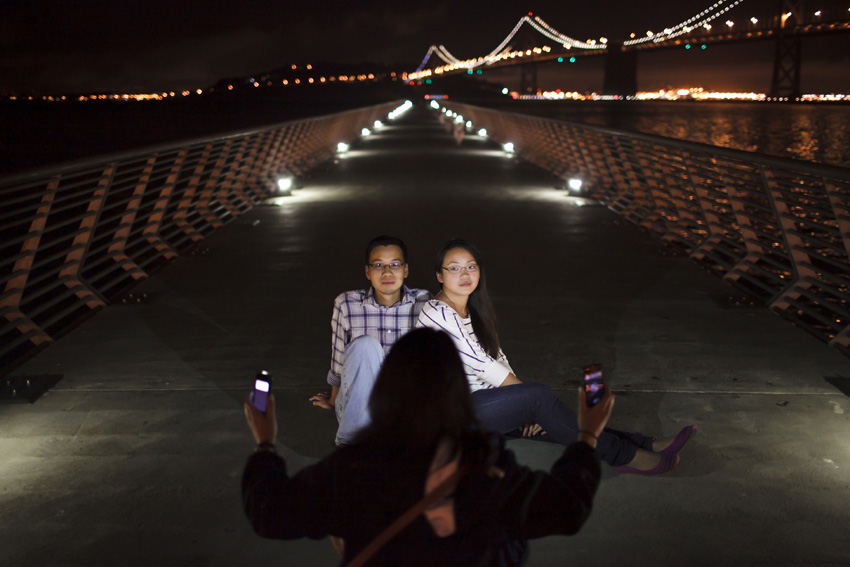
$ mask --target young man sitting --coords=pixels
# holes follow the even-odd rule
[[[349,443],[361,429],[370,423],[368,404],[374,382],[385,356],[400,337],[413,329],[423,307],[432,297],[427,290],[411,289],[404,285],[408,272],[406,244],[396,236],[380,235],[367,244],[365,274],[372,285],[366,289],[343,292],[335,298],[332,320],[332,359],[326,382],[332,386],[331,394],[320,393],[310,398],[314,406],[335,410],[339,425],[335,441],[337,445]]]

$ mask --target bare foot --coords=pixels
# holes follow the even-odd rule
[[[637,449],[635,456],[627,465],[629,467],[640,470],[650,470],[655,468],[661,462],[661,455],[641,449]]]
[[[692,425],[688,425],[681,430],[676,436],[667,437],[654,441],[652,447],[653,451],[658,453],[663,452],[669,452],[676,453],[682,449],[696,431],[696,426]]]

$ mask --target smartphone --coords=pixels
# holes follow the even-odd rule
[[[253,406],[261,412],[265,413],[267,408],[267,402],[271,387],[271,378],[268,372],[263,370],[257,373],[254,383],[254,387],[250,397],[250,401]]]
[[[601,364],[592,364],[584,368],[584,385],[586,396],[587,404],[590,408],[600,402],[605,393],[605,386],[602,375],[602,368]]]

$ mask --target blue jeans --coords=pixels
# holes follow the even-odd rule
[[[335,410],[339,425],[335,441],[337,445],[351,443],[357,433],[371,423],[368,405],[372,390],[385,355],[379,340],[370,336],[364,335],[354,339],[346,346],[339,390],[335,403]]]
[[[547,434],[544,438],[534,437],[530,439],[546,439],[566,446],[576,441],[578,432],[576,413],[563,404],[551,391],[547,386],[539,383],[523,383],[502,387],[476,390],[472,395],[472,401],[478,418],[484,428],[503,434],[510,432],[529,422],[534,422],[540,425]],[[613,466],[625,465],[634,458],[637,448],[651,450],[654,438],[637,433],[629,433],[607,428],[598,438],[597,451],[603,461]]]

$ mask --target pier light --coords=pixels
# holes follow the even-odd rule
[[[430,106],[434,109],[439,109],[439,104],[434,100],[433,99],[430,103]]]
[[[339,142],[337,145],[337,153],[341,154],[345,154],[349,149],[349,145],[347,143],[343,142]]]
[[[509,89],[505,87],[506,88],[503,88],[501,92],[502,92],[503,95],[507,95],[509,93]]]
[[[466,121],[465,126],[465,128],[470,129],[474,128],[473,127],[473,125],[471,121]]]
[[[579,178],[572,177],[568,179],[567,184],[568,190],[569,188],[570,193],[579,194],[583,185],[583,181]]]
[[[512,142],[508,142],[503,145],[503,148],[506,154],[514,154],[515,150],[514,144]]]
[[[369,129],[364,127],[361,131],[361,135],[364,137],[368,137],[372,133]]]
[[[294,179],[290,176],[283,176],[277,179],[277,184],[278,188],[277,195],[292,195],[292,188],[294,184]]]
[[[456,115],[454,122],[457,123],[464,123],[464,117],[461,115]]]
[[[486,129],[482,128],[478,130],[478,135],[483,138],[485,138],[487,137],[487,133]]]
[[[381,121],[377,120],[376,120],[373,125],[374,130],[379,130],[382,126],[383,128],[383,124]]]

